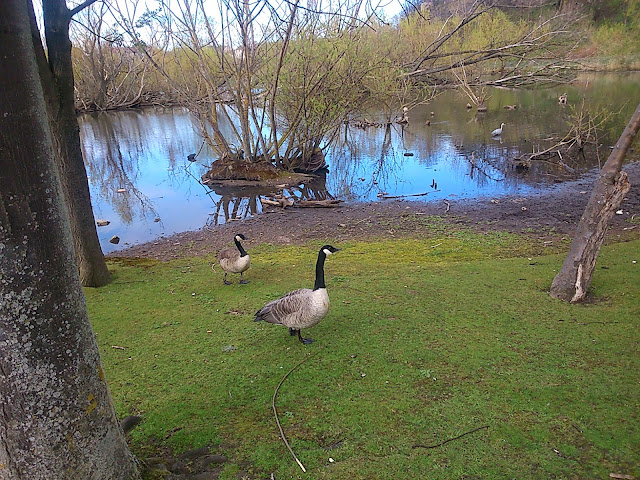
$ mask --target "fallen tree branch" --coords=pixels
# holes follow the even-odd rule
[[[306,469],[297,457],[293,451],[287,440],[283,430],[280,423],[277,411],[276,404],[276,400],[278,392],[281,386],[289,375],[297,368],[315,355],[307,357],[298,363],[287,372],[281,380],[275,390],[272,400],[272,406],[276,422],[280,432],[281,437],[287,448],[295,460],[302,470],[302,471],[306,473]]]
[[[397,198],[414,197],[425,196],[431,193],[433,193],[441,191],[442,190],[433,190],[435,191],[426,192],[415,194],[394,195],[382,195],[382,197],[380,198],[387,199],[393,199]]]
[[[326,199],[324,200],[301,200],[294,203],[293,207],[310,208],[324,208],[337,207],[343,201],[339,199]]]
[[[448,439],[440,443],[433,445],[413,445],[412,448],[420,448],[431,449],[439,447],[445,445],[445,444],[458,439],[475,432],[484,429],[488,429],[490,425],[486,425],[479,427],[464,433],[460,435],[453,438]]]

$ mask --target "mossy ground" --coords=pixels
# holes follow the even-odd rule
[[[550,298],[547,291],[564,255],[539,255],[539,249],[523,235],[464,233],[444,236],[433,229],[423,238],[340,243],[341,251],[327,259],[326,278],[332,304],[330,313],[318,326],[303,332],[317,341],[304,347],[282,327],[253,322],[253,313],[265,303],[295,288],[311,286],[318,244],[285,247],[262,244],[251,249],[250,285],[223,286],[220,268],[211,271],[211,258],[189,258],[168,262],[112,260],[113,283],[105,288],[87,290],[88,307],[119,416],[141,414],[145,420],[131,434],[132,449],[143,458],[168,447],[177,453],[206,444],[229,457],[220,478],[274,478],[345,479],[474,479],[607,478],[610,472],[640,476],[640,386],[637,373],[640,369],[640,263],[640,240],[610,245],[602,250],[593,280],[590,303],[570,306]],[[282,385],[278,398],[279,418],[294,450],[309,472],[303,475],[280,439],[271,407],[273,392],[285,373],[304,359]],[[433,449],[412,447],[435,444],[485,425],[483,429]]]

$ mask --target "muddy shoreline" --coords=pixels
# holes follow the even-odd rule
[[[420,235],[425,229],[423,219],[429,215],[438,215],[453,228],[468,227],[483,231],[505,231],[530,235],[543,239],[555,239],[572,235],[587,203],[597,176],[595,171],[579,179],[559,184],[534,195],[518,197],[483,198],[475,200],[455,200],[422,202],[398,199],[339,206],[335,208],[291,208],[269,207],[261,214],[251,218],[201,230],[181,233],[110,253],[107,258],[135,257],[165,260],[195,256],[211,256],[224,246],[228,246],[236,233],[243,233],[248,239],[246,247],[263,243],[294,245],[330,241],[334,243],[345,241],[379,238],[399,238]],[[621,207],[623,214],[614,216],[607,238],[640,238],[640,161],[624,166],[632,186]]]

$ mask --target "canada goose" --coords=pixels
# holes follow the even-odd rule
[[[567,104],[567,93],[565,93],[560,96],[559,96],[558,100],[559,104]]]
[[[491,133],[492,136],[499,136],[501,135],[503,131],[503,127],[505,126],[505,123],[501,123],[501,126],[497,129],[493,130]]]
[[[239,284],[248,284],[249,282],[243,279],[243,272],[249,268],[250,264],[250,258],[240,242],[240,240],[246,240],[245,236],[241,234],[237,234],[234,238],[236,248],[232,248],[224,249],[219,252],[217,257],[220,265],[224,272],[223,284],[229,285],[233,282],[228,282],[226,279],[228,273],[240,273],[241,277]]]
[[[290,335],[297,335],[300,342],[307,345],[314,341],[310,338],[302,338],[300,330],[304,328],[308,328],[320,322],[328,312],[330,302],[326,289],[324,277],[324,263],[327,256],[339,250],[331,245],[324,245],[320,250],[317,257],[315,282],[313,290],[306,288],[298,289],[290,292],[278,299],[268,303],[255,314],[254,321],[265,321],[269,323],[284,325],[289,328]]]

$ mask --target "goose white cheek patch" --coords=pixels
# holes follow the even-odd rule
[[[326,255],[331,255],[332,253],[331,251],[327,249],[323,249],[323,251],[325,254]]]

